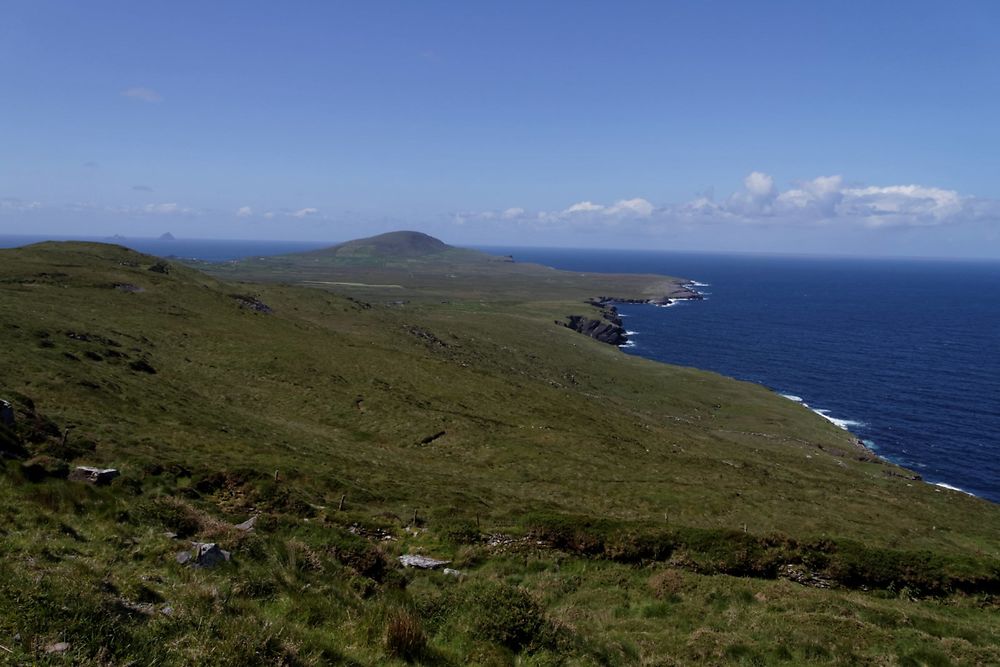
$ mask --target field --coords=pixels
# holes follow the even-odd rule
[[[591,297],[654,298],[679,293],[681,281],[664,277],[577,275],[397,238],[390,245],[352,244],[332,251],[195,268],[108,245],[48,243],[0,253],[0,396],[15,405],[16,425],[1,432],[8,461],[0,480],[0,655],[18,664],[663,664],[1000,664],[1000,512],[994,504],[911,480],[912,473],[873,458],[844,430],[759,386],[632,357],[556,323],[574,314],[600,317],[585,301]],[[233,559],[210,569],[175,562],[192,540],[218,543]],[[116,468],[122,475],[105,487],[65,479],[77,464]],[[414,552],[447,561],[455,573],[400,568],[397,557]],[[233,527],[256,515],[253,531]]]

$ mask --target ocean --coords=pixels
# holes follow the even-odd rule
[[[618,305],[631,339],[623,352],[673,364],[702,368],[763,385],[822,414],[837,425],[856,434],[881,456],[920,473],[926,480],[1000,503],[1000,262],[837,258],[505,247],[489,247],[482,250],[574,271],[661,273],[695,280],[706,300],[678,303],[667,308],[632,304]],[[218,261],[315,249],[327,243],[129,239],[115,241],[151,254]],[[42,238],[0,236],[0,247],[11,247]]]
[[[859,259],[596,250],[493,248],[489,250],[568,270],[614,272],[664,273],[697,281],[705,301],[679,302],[667,308],[628,304],[618,305],[626,329],[632,332],[625,352],[668,363],[694,367],[761,384],[793,400],[799,401],[857,435],[879,455],[922,474],[925,480],[1000,502],[1000,262],[880,259]]]

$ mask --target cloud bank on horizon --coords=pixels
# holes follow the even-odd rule
[[[560,210],[528,211],[517,206],[501,211],[462,212],[453,217],[458,224],[498,221],[513,221],[525,226],[588,228],[626,225],[653,233],[666,227],[704,225],[772,226],[779,225],[822,226],[839,224],[872,229],[925,227],[1000,220],[1000,201],[979,198],[960,194],[954,190],[913,184],[884,186],[849,184],[839,175],[818,177],[797,183],[783,191],[776,187],[773,176],[755,170],[745,177],[742,189],[719,201],[710,195],[703,195],[682,203],[657,206],[642,197],[621,200],[608,204],[580,201]]]
[[[742,188],[720,199],[709,193],[678,203],[657,204],[641,196],[604,203],[583,200],[558,209],[532,210],[517,205],[501,209],[438,214],[422,220],[353,212],[334,205],[267,207],[249,205],[207,208],[170,201],[108,205],[86,202],[59,205],[14,197],[0,198],[0,229],[17,219],[17,226],[40,230],[47,221],[58,220],[61,227],[56,233],[86,229],[85,234],[158,235],[164,228],[180,236],[200,237],[208,227],[216,238],[274,238],[339,241],[402,228],[418,228],[455,243],[669,248],[695,250],[711,249],[786,252],[854,252],[858,244],[868,244],[870,253],[928,255],[927,247],[957,248],[957,254],[994,257],[1000,244],[1000,200],[961,194],[955,190],[925,185],[872,185],[847,182],[841,175],[821,176],[779,187],[771,175],[755,170],[744,177]],[[131,190],[149,195],[154,190],[144,185]]]

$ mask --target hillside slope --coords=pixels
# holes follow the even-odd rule
[[[4,574],[0,575],[0,644],[24,659],[122,664],[155,653],[163,663],[378,664],[391,659],[429,662],[648,664],[668,654],[690,661],[861,662],[926,655],[982,665],[1000,659],[995,646],[1000,511],[989,503],[913,481],[907,471],[871,459],[845,431],[762,388],[691,369],[670,367],[628,356],[552,322],[570,305],[566,282],[540,300],[424,299],[402,304],[274,283],[236,285],[112,245],[48,243],[0,253],[0,397],[12,401],[17,424],[4,435],[10,460],[0,481]],[[190,569],[173,560],[189,539],[217,542],[233,553],[233,562],[213,569]],[[395,557],[414,551],[451,561],[460,577],[398,569]],[[68,481],[64,472],[77,464],[116,468],[123,474],[106,488]],[[249,534],[231,527],[251,516],[259,518]],[[60,640],[71,644],[67,652],[43,653]]]

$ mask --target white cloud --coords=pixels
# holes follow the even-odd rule
[[[307,208],[302,208],[295,211],[290,214],[292,217],[299,218],[303,218],[317,214],[320,211],[316,208],[309,207]]]
[[[744,186],[748,194],[753,197],[762,198],[768,197],[772,195],[774,190],[774,182],[772,177],[764,173],[753,171],[744,180]]]
[[[796,183],[784,190],[778,188],[773,177],[763,172],[755,171],[744,177],[743,188],[718,202],[707,194],[682,203],[657,207],[644,198],[623,199],[609,205],[586,200],[575,203],[562,210],[529,212],[519,208],[456,215],[457,222],[511,221],[519,225],[552,228],[590,228],[631,226],[637,230],[655,231],[671,227],[710,224],[768,225],[828,225],[835,224],[866,228],[909,227],[957,224],[970,221],[1000,220],[1000,201],[964,196],[953,190],[921,185],[893,185],[885,186],[847,185],[841,175],[822,176]]]
[[[569,215],[576,213],[588,213],[601,211],[605,208],[603,205],[595,204],[589,201],[584,201],[572,205],[565,209],[562,213]]]
[[[968,199],[960,197],[956,191],[913,185],[900,186],[849,188],[842,190],[843,197],[838,206],[838,212],[842,215],[861,219],[868,226],[877,227],[896,225],[920,226],[945,224],[959,220],[971,211]]]
[[[237,209],[236,214],[237,217],[250,217],[253,213],[252,207],[248,206],[244,206]]]
[[[645,218],[650,216],[654,210],[654,206],[647,200],[640,198],[635,198],[627,200],[620,200],[603,211],[608,215]]]
[[[128,88],[121,92],[122,96],[135,100],[147,103],[157,103],[162,101],[162,96],[156,91],[146,87],[137,86]]]

